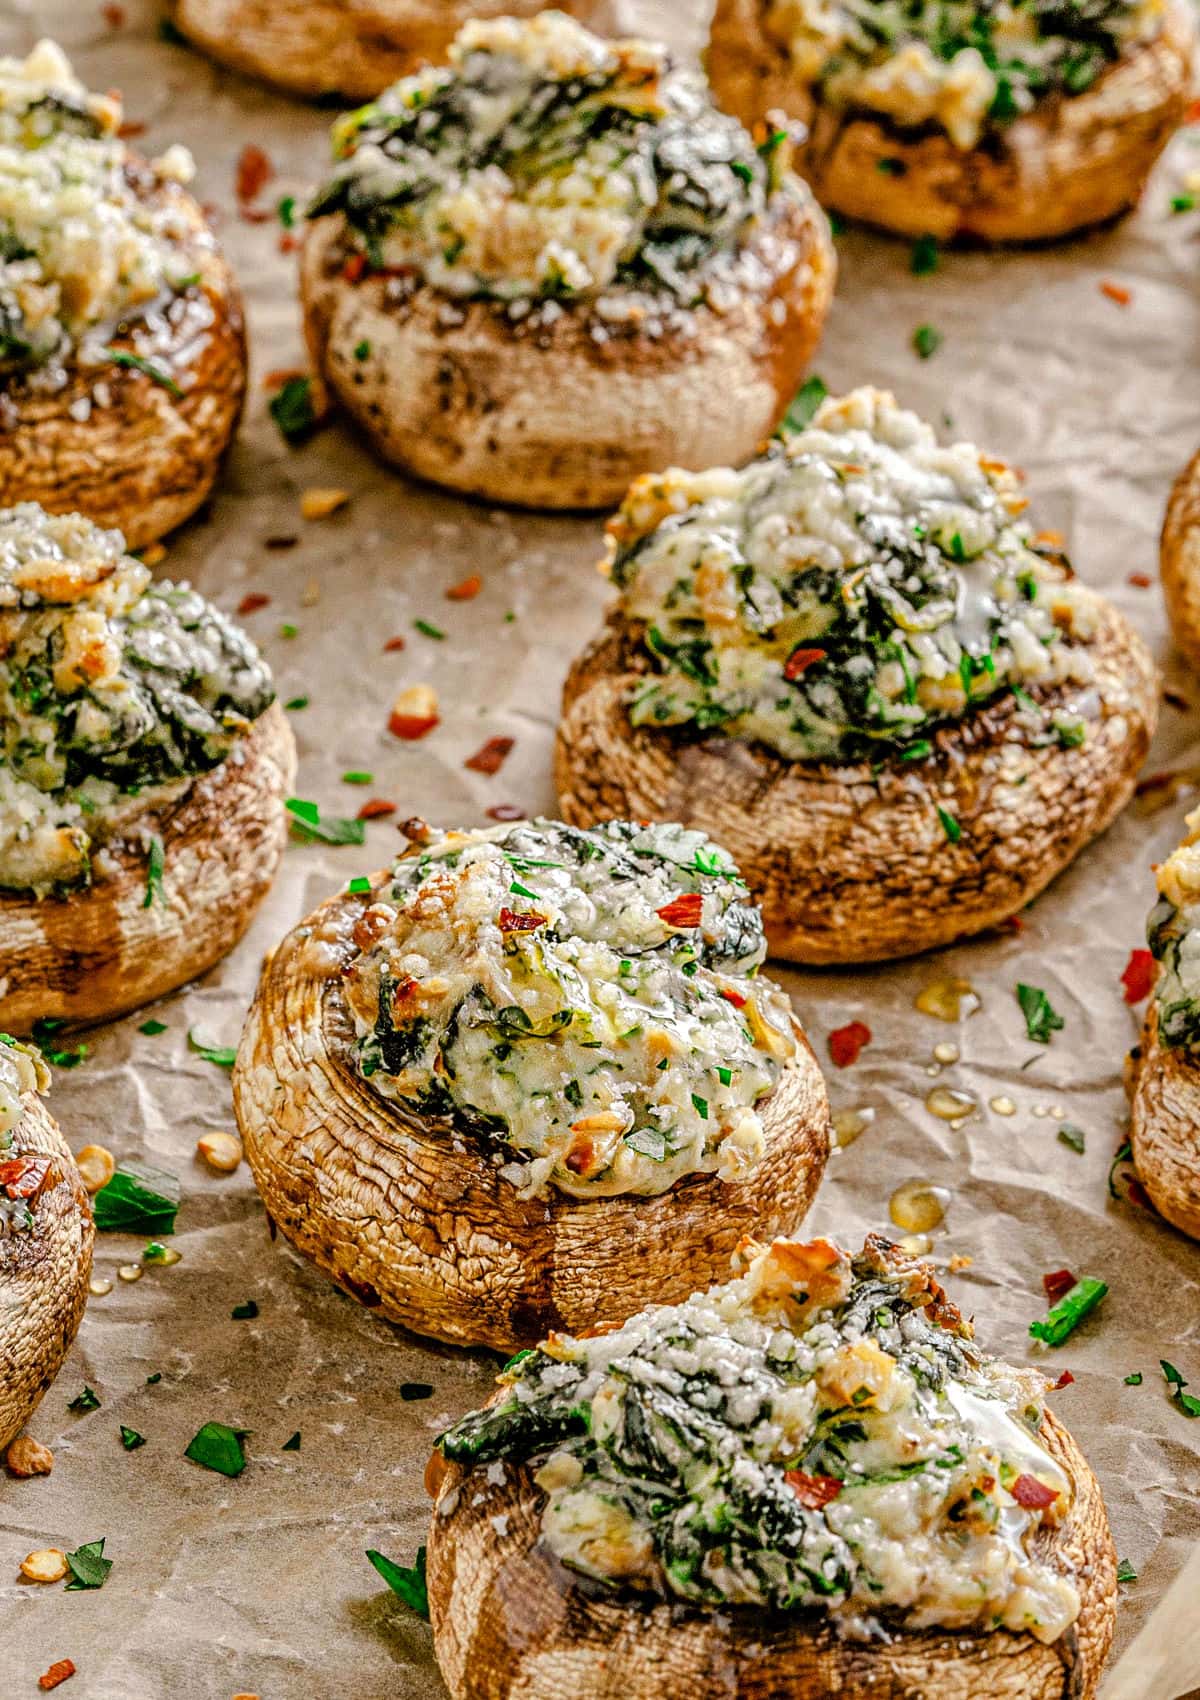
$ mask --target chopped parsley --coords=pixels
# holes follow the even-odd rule
[[[371,345],[368,339],[362,339],[355,347],[353,352],[355,360],[360,363],[365,361],[369,358],[371,351]]]
[[[292,817],[292,828],[300,838],[332,845],[362,845],[365,841],[365,822],[361,820],[322,815],[318,805],[310,800],[292,797],[286,800],[285,807]]]
[[[106,1536],[83,1545],[65,1555],[72,1579],[66,1583],[64,1591],[77,1591],[99,1588],[105,1583],[114,1562],[103,1557]]]
[[[122,1444],[125,1450],[130,1451],[140,1448],[145,1444],[145,1437],[139,1432],[132,1428],[122,1424],[120,1428],[120,1436]]]
[[[138,1031],[147,1036],[156,1036],[168,1030],[168,1025],[154,1018],[151,1018],[139,1025]]]
[[[143,907],[148,908],[156,904],[165,907],[165,899],[163,891],[163,878],[165,858],[164,846],[161,836],[157,833],[150,835],[146,886]]]
[[[83,1412],[100,1408],[101,1404],[100,1398],[90,1386],[85,1384],[81,1392],[74,1398],[68,1402],[67,1410],[77,1412]]]
[[[1030,1335],[1049,1346],[1060,1346],[1089,1313],[1101,1303],[1108,1291],[1107,1284],[1095,1278],[1085,1277],[1076,1283],[1048,1313],[1044,1320],[1036,1320],[1029,1325]]]
[[[342,774],[342,782],[350,785],[363,786],[374,784],[374,774],[364,770],[350,770]]]
[[[295,221],[296,198],[290,194],[280,199],[277,206],[279,220],[284,229],[289,230],[294,229]]]
[[[206,1061],[225,1069],[232,1069],[236,1060],[236,1046],[216,1046],[209,1044],[205,1037],[195,1028],[189,1028],[187,1036],[188,1048],[200,1056]]]
[[[411,1568],[399,1565],[377,1550],[368,1549],[365,1555],[387,1584],[412,1610],[425,1619],[429,1618],[429,1610],[426,1577],[426,1548],[423,1544],[418,1550],[415,1563]]]
[[[1188,1383],[1177,1368],[1166,1360],[1160,1360],[1160,1366],[1170,1391],[1170,1397],[1183,1414],[1190,1418],[1200,1417],[1200,1399],[1186,1392]]]
[[[180,1203],[180,1182],[174,1175],[135,1160],[127,1160],[118,1166],[112,1178],[93,1198],[93,1211],[96,1229],[100,1231],[146,1234],[157,1237],[172,1235]]]
[[[943,336],[936,328],[929,324],[922,324],[913,331],[912,341],[915,352],[923,359],[929,359],[942,344]]]
[[[928,275],[937,270],[939,262],[939,251],[936,238],[931,235],[924,235],[914,242],[910,257],[910,270],[914,276]]]
[[[312,380],[306,376],[287,379],[269,403],[269,411],[281,433],[288,442],[298,442],[311,433],[318,421],[312,394]]]
[[[247,1464],[242,1443],[250,1431],[232,1428],[220,1422],[210,1421],[203,1425],[186,1448],[184,1456],[211,1470],[231,1478],[240,1475]]]
[[[1025,1020],[1028,1039],[1041,1044],[1049,1044],[1053,1033],[1064,1029],[1065,1021],[1054,1009],[1045,992],[1040,988],[1020,983],[1016,987],[1016,996]]]
[[[183,391],[169,374],[149,359],[128,351],[110,348],[103,348],[99,351],[117,366],[138,371],[166,390],[174,397],[182,399]]]
[[[793,399],[776,434],[781,438],[804,429],[810,423],[821,404],[829,394],[828,387],[819,375],[811,375],[802,385]]]
[[[231,1312],[231,1320],[248,1320],[257,1318],[259,1314],[259,1308],[256,1301],[251,1299],[234,1306]]]
[[[33,1024],[31,1036],[34,1044],[38,1047],[47,1063],[63,1069],[71,1069],[80,1065],[89,1054],[89,1047],[85,1042],[73,1047],[65,1047],[55,1043],[55,1036],[65,1025],[63,1018],[41,1018]]]
[[[285,709],[292,712],[302,710],[306,708],[310,705],[310,699],[306,694],[289,699],[284,705]]]
[[[1116,1575],[1117,1584],[1130,1584],[1138,1580],[1138,1570],[1127,1560],[1121,1559],[1118,1564]]]
[[[960,842],[962,835],[962,828],[955,816],[939,805],[937,809],[938,818],[946,838],[951,844],[956,845]]]
[[[281,1450],[284,1451],[298,1452],[301,1448],[301,1431],[295,1431],[283,1445]]]
[[[1143,1384],[1143,1373],[1139,1371],[1133,1372],[1124,1378],[1124,1384],[1130,1386],[1139,1386]]]
[[[1058,1140],[1080,1155],[1085,1154],[1085,1132],[1073,1123],[1065,1123],[1059,1128],[1057,1136]]]
[[[416,630],[430,639],[438,641],[444,641],[446,636],[445,632],[431,622],[422,618],[418,618],[413,620],[413,625]]]

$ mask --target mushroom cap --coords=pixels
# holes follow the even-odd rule
[[[249,1164],[270,1217],[299,1250],[353,1295],[416,1333],[455,1343],[505,1348],[535,1343],[555,1328],[578,1332],[620,1324],[647,1302],[676,1303],[707,1282],[724,1278],[739,1240],[790,1231],[804,1216],[819,1183],[829,1147],[829,1111],[823,1080],[806,1040],[760,1108],[767,1151],[747,1178],[728,1184],[713,1174],[691,1175],[660,1196],[575,1199],[551,1190],[546,1197],[522,1199],[483,1147],[446,1123],[414,1114],[375,1092],[354,1066],[354,1029],[341,987],[341,970],[353,952],[349,934],[371,895],[342,893],[326,901],[302,927],[291,931],[268,960],[244,1032],[233,1077],[234,1105]]]
[[[809,125],[810,137],[797,162],[823,205],[844,215],[909,237],[931,236],[944,242],[962,236],[996,243],[1052,240],[1117,216],[1137,203],[1150,171],[1184,114],[1191,89],[1197,34],[1194,13],[1185,0],[1167,0],[1160,35],[1135,46],[1105,70],[1084,94],[1052,95],[1001,129],[993,129],[972,149],[960,149],[936,126],[907,129],[865,111],[824,108],[810,86],[795,80],[787,54],[765,29],[763,0],[718,0],[708,55],[708,70],[720,104],[743,119],[776,107]]]
[[[158,539],[190,517],[208,496],[240,416],[246,387],[246,343],[241,299],[232,271],[220,250],[201,250],[196,263],[211,324],[185,313],[163,349],[151,357],[184,391],[178,396],[138,368],[66,362],[66,384],[52,392],[42,392],[15,378],[0,379],[0,401],[6,424],[0,435],[0,507],[35,500],[51,513],[80,512],[102,526],[120,528],[131,551]],[[169,200],[198,232],[207,226],[196,200],[173,183],[157,187],[154,197]],[[137,354],[137,321],[132,330],[114,335],[110,346]],[[102,379],[112,398],[104,408],[93,404],[93,388]]]
[[[1065,1428],[1048,1413],[1041,1436],[1046,1448],[1073,1478],[1077,1493],[1069,1516],[1057,1532],[1039,1531],[1036,1551],[1074,1570],[1082,1607],[1075,1624],[1053,1645],[1007,1631],[901,1631],[887,1641],[859,1642],[839,1638],[817,1614],[775,1615],[740,1607],[691,1612],[677,1605],[636,1603],[587,1586],[538,1545],[543,1498],[527,1466],[506,1464],[502,1481],[491,1481],[486,1468],[444,1467],[429,1535],[427,1579],[436,1656],[453,1700],[649,1700],[685,1695],[695,1700],[936,1700],[1092,1700],[1113,1634],[1116,1612],[1116,1557],[1100,1490],[1086,1461]]]
[[[1092,646],[1103,712],[1078,748],[1029,747],[1012,734],[1019,703],[1010,691],[932,735],[933,753],[923,761],[844,765],[790,762],[759,743],[674,729],[633,727],[626,706],[629,689],[651,665],[634,626],[618,613],[568,673],[556,745],[555,772],[561,817],[576,826],[611,818],[670,819],[701,828],[730,851],[761,906],[772,955],[812,965],[885,960],[944,945],[1008,920],[1043,889],[1119,813],[1131,796],[1158,718],[1157,673],[1145,644],[1113,606],[1087,592],[1098,607],[1099,630]],[[1069,700],[1072,687],[1031,692],[1049,708]],[[939,807],[958,822],[962,838],[951,844],[938,814]]]
[[[21,1154],[50,1157],[52,1166],[47,1184],[34,1201],[32,1230],[0,1236],[0,1453],[21,1430],[58,1373],[76,1335],[87,1300],[94,1236],[91,1208],[73,1157],[61,1132],[37,1094],[27,1094],[20,1129]]]
[[[546,0],[167,0],[167,14],[186,36],[215,60],[290,92],[309,97],[336,94],[367,100],[427,62],[442,62],[452,40],[467,19],[505,16],[528,17],[545,8]],[[559,9],[597,28],[603,28],[611,10],[611,0],[556,0]]]
[[[1200,1241],[1200,1064],[1189,1047],[1164,1045],[1159,1038],[1156,1002],[1152,997],[1144,1022],[1139,1050],[1134,1061],[1130,1128],[1134,1164],[1139,1178],[1158,1213],[1185,1234]]]
[[[805,186],[794,180],[749,244],[756,281],[741,288],[726,312],[703,304],[688,312],[689,333],[666,324],[658,334],[614,328],[604,341],[595,340],[589,302],[568,306],[547,326],[513,321],[503,303],[454,299],[422,283],[403,300],[392,300],[387,276],[368,273],[354,283],[343,276],[345,223],[340,214],[316,220],[307,233],[300,272],[306,331],[314,366],[380,455],[425,479],[474,496],[531,508],[594,508],[616,504],[636,475],[678,464],[690,468],[739,463],[754,453],[788,407],[819,337],[833,292],[837,263],[826,220]]]
[[[1200,456],[1199,452],[1180,474],[1174,485],[1166,512],[1161,541],[1161,582],[1174,642],[1194,667],[1200,668]]]
[[[55,897],[0,891],[0,1029],[25,1034],[40,1017],[85,1024],[108,1019],[156,999],[208,970],[236,945],[271,884],[286,837],[285,799],[293,784],[296,761],[294,738],[282,709],[276,702],[246,730],[223,763],[192,781],[176,799],[128,824],[121,840],[104,846],[108,870],[89,887]],[[148,850],[142,834],[158,833],[163,843],[162,901],[148,902]]]

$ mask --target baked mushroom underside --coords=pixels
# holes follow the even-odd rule
[[[1158,1006],[1152,998],[1145,1020],[1139,1052],[1134,1065],[1130,1131],[1134,1165],[1138,1176],[1156,1210],[1174,1226],[1194,1239],[1200,1239],[1200,1062],[1189,1047],[1164,1045],[1158,1034]]]
[[[446,1341],[504,1348],[535,1343],[553,1329],[580,1331],[622,1322],[646,1302],[678,1302],[700,1285],[726,1277],[732,1253],[745,1234],[766,1237],[791,1230],[804,1217],[819,1182],[829,1147],[829,1112],[821,1074],[806,1042],[760,1110],[766,1132],[767,1152],[746,1178],[729,1184],[710,1174],[690,1176],[662,1195],[577,1200],[555,1192],[524,1200],[485,1147],[446,1124],[412,1115],[375,1092],[354,1066],[352,1025],[339,982],[346,941],[370,896],[338,895],[283,941],[266,965],[243,1037],[233,1078],[235,1108],[249,1163],[270,1217],[299,1250],[353,1295],[411,1330]]]
[[[84,1024],[109,1019],[156,999],[208,970],[234,948],[270,887],[286,837],[284,802],[293,785],[296,761],[294,740],[283,709],[276,703],[252,724],[220,767],[194,779],[173,803],[125,829],[125,837],[104,847],[103,866],[85,889],[37,898],[28,893],[0,892],[0,1028],[20,1035],[45,1018]],[[157,835],[162,845],[162,880],[150,878],[151,837]]]
[[[789,762],[761,744],[669,728],[634,727],[629,720],[629,695],[651,665],[637,628],[618,614],[568,673],[556,746],[555,773],[561,817],[579,827],[611,818],[675,820],[704,830],[732,854],[762,909],[772,955],[809,964],[886,960],[945,945],[1006,921],[1045,888],[1128,803],[1157,722],[1157,674],[1146,646],[1119,613],[1097,598],[1100,624],[1092,649],[1100,711],[1078,747],[1031,746],[1016,724],[1020,706],[1009,692],[931,735],[933,754],[918,762],[842,765]],[[1029,693],[1049,710],[1078,694],[1078,687]]]
[[[440,63],[462,24],[473,18],[528,17],[545,8],[546,0],[167,0],[167,15],[188,38],[217,61],[297,95],[312,97],[336,94],[364,101],[428,63]],[[554,0],[559,9],[601,29],[611,14],[611,0]]]
[[[136,320],[110,340],[113,350],[141,364],[68,364],[66,384],[50,392],[17,377],[0,382],[4,427],[0,431],[0,507],[33,500],[52,513],[82,513],[100,525],[121,529],[130,550],[143,548],[185,522],[207,498],[238,423],[246,388],[246,342],[241,299],[232,272],[222,255],[204,255],[201,287],[167,334],[153,342],[154,354],[144,354]],[[196,206],[195,224],[204,223]]]
[[[28,1095],[19,1129],[20,1154],[49,1159],[50,1169],[44,1186],[32,1203],[32,1227],[0,1234],[0,1453],[21,1430],[58,1373],[76,1335],[86,1305],[94,1236],[91,1208],[66,1140],[38,1097]]]
[[[1196,21],[1185,0],[1168,0],[1158,36],[1132,47],[1081,95],[1048,95],[1030,113],[1002,126],[993,126],[973,148],[959,148],[940,127],[906,128],[866,109],[824,107],[812,86],[796,79],[786,49],[765,28],[763,0],[718,0],[707,64],[720,103],[743,119],[776,107],[805,122],[811,133],[798,163],[823,205],[849,217],[910,237],[971,238],[992,242],[1030,242],[1057,238],[1113,218],[1136,204],[1158,157],[1182,119],[1190,96],[1196,50]]]
[[[1200,456],[1199,452],[1176,479],[1168,505],[1161,540],[1161,579],[1165,602],[1175,644],[1193,666],[1200,669]]]
[[[530,508],[583,509],[614,505],[638,474],[677,465],[695,469],[745,461],[771,432],[793,396],[820,334],[833,292],[837,264],[825,219],[806,190],[797,184],[752,242],[755,277],[720,314],[704,304],[687,312],[687,328],[617,329],[597,340],[588,301],[581,299],[540,329],[512,318],[503,303],[454,301],[425,284],[399,293],[382,273],[347,279],[345,225],[339,214],[316,221],[305,242],[301,286],[307,337],[315,368],[381,455],[422,478],[477,497]]]
[[[1092,1700],[1112,1638],[1116,1611],[1116,1559],[1100,1489],[1071,1435],[1049,1414],[1041,1434],[1048,1451],[1071,1475],[1077,1492],[1070,1514],[1058,1531],[1038,1533],[1038,1556],[1072,1571],[1083,1601],[1077,1620],[1058,1642],[1045,1646],[1029,1634],[931,1630],[864,1642],[841,1639],[817,1616],[789,1617],[734,1607],[712,1612],[645,1603],[585,1585],[539,1545],[542,1497],[527,1466],[506,1464],[502,1473],[448,1466],[440,1484],[428,1542],[428,1590],[436,1654],[452,1700],[668,1700],[830,1700],[1064,1700]]]

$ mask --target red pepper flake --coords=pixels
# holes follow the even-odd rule
[[[1184,122],[1189,124],[1200,122],[1200,98],[1192,101],[1186,109],[1184,117]]]
[[[358,282],[365,272],[367,265],[366,257],[362,254],[353,254],[345,261],[341,273],[343,280],[352,283]]]
[[[487,775],[493,775],[498,772],[514,746],[515,741],[512,737],[498,736],[490,739],[473,755],[464,761],[464,768]]]
[[[1071,1271],[1064,1269],[1043,1275],[1043,1285],[1048,1303],[1051,1307],[1058,1303],[1072,1287],[1076,1286],[1076,1277]]]
[[[679,895],[655,911],[658,917],[671,927],[681,929],[697,927],[702,920],[703,898],[701,893],[687,893]]]
[[[730,988],[722,988],[720,992],[720,996],[737,1008],[743,1008],[747,1001],[746,997]]]
[[[48,1157],[17,1157],[0,1162],[0,1186],[11,1200],[29,1200],[35,1198],[45,1184],[50,1171],[51,1161]]]
[[[791,653],[783,669],[784,677],[790,681],[799,677],[812,665],[818,661],[825,659],[826,652],[819,648],[797,648]]]
[[[406,741],[416,741],[422,739],[440,723],[440,717],[436,715],[418,716],[393,713],[389,718],[388,729],[396,737]]]
[[[565,1166],[575,1174],[582,1175],[589,1169],[593,1161],[594,1149],[592,1140],[586,1136],[576,1136],[576,1143],[564,1159]]]
[[[118,127],[117,134],[120,139],[132,139],[145,133],[148,127],[145,121],[125,120]]]
[[[830,1033],[828,1037],[828,1047],[832,1062],[841,1069],[856,1063],[862,1049],[873,1040],[871,1030],[865,1023],[856,1020]]]
[[[809,1474],[800,1470],[789,1470],[784,1473],[784,1481],[801,1504],[808,1509],[818,1510],[831,1503],[841,1495],[843,1482],[835,1477]]]
[[[1149,588],[1153,582],[1151,576],[1144,572],[1136,571],[1128,574],[1127,581],[1131,586],[1144,589]]]
[[[1149,949],[1137,948],[1132,951],[1128,962],[1120,977],[1126,1003],[1132,1006],[1144,1000],[1149,994],[1153,986],[1155,977],[1155,960]]]
[[[1129,288],[1104,279],[1099,285],[1101,293],[1121,307],[1126,307],[1130,305],[1133,299],[1132,292]]]
[[[364,821],[391,816],[397,812],[397,804],[384,799],[369,799],[359,810],[356,818]]]
[[[239,616],[245,616],[267,607],[271,601],[270,595],[264,593],[250,592],[245,595],[239,603],[236,611]]]
[[[466,601],[474,599],[479,594],[483,587],[483,580],[478,574],[470,576],[459,583],[446,589],[445,594],[446,599],[454,601]]]
[[[505,907],[500,910],[498,923],[502,933],[534,931],[546,923],[547,917],[534,911],[523,913]]]
[[[245,222],[253,224],[264,224],[273,221],[275,215],[273,211],[267,208],[261,208],[242,203],[239,207],[239,217]]]
[[[1125,1182],[1125,1195],[1128,1201],[1145,1210],[1153,1213],[1155,1209],[1153,1203],[1142,1184],[1135,1176],[1129,1175]]]
[[[485,812],[488,818],[498,822],[511,822],[525,819],[525,811],[515,805],[501,803],[490,806]]]
[[[265,375],[263,381],[263,389],[269,392],[274,392],[290,381],[311,376],[303,367],[270,369]]]
[[[105,22],[110,28],[115,29],[122,27],[126,21],[125,7],[110,1],[101,7],[101,14]]]
[[[241,152],[236,163],[235,188],[237,200],[244,205],[254,201],[274,175],[274,169],[268,156],[262,148],[253,143],[246,143]]]
[[[278,236],[278,251],[282,254],[291,254],[299,248],[300,241],[295,232],[285,231]]]
[[[1059,1496],[1058,1491],[1036,1477],[1028,1474],[1020,1474],[1011,1488],[1012,1496],[1018,1504],[1027,1509],[1044,1510],[1053,1504]]]
[[[386,641],[383,647],[384,652],[398,652],[406,649],[406,638],[401,635],[393,637]]]
[[[1063,1370],[1058,1379],[1050,1390],[1055,1391],[1060,1390],[1074,1383],[1075,1379],[1072,1373],[1068,1370]]]
[[[42,1675],[38,1679],[38,1687],[44,1691],[51,1691],[67,1680],[76,1673],[76,1667],[72,1660],[65,1658],[57,1661]]]

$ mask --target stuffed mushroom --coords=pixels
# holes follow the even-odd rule
[[[197,203],[184,189],[195,168],[186,149],[175,145],[153,162],[138,157],[120,137],[120,99],[87,93],[57,46],[43,41],[25,61],[0,60],[0,506],[35,500],[51,512],[81,512],[102,525],[120,527],[130,548],[141,548],[189,518],[208,494],[241,410],[246,378],[244,330],[238,288]]]
[[[549,1329],[619,1325],[643,1294],[671,1302],[723,1267],[742,1234],[800,1222],[817,1186],[828,1149],[828,1108],[819,1071],[783,991],[757,973],[766,951],[760,918],[730,860],[699,832],[614,822],[592,832],[536,821],[481,831],[439,833],[410,822],[416,841],[391,871],[330,899],[269,958],[237,1057],[233,1097],[247,1156],[270,1217],[293,1243],[350,1292],[416,1332],[449,1341],[503,1347],[536,1341]]]
[[[1181,846],[1156,869],[1158,900],[1148,919],[1148,942],[1158,968],[1138,1050],[1134,1053],[1131,1134],[1132,1155],[1137,1174],[1156,1209],[1164,1218],[1189,1236],[1200,1239],[1200,812],[1187,816],[1188,833]]]
[[[887,959],[938,946],[1006,921],[1048,884],[1128,801],[1157,720],[1156,672],[1145,646],[1112,605],[1071,578],[1056,535],[1032,531],[1014,472],[967,444],[940,446],[931,427],[883,393],[868,388],[823,403],[811,423],[743,468],[641,478],[610,526],[607,568],[620,593],[604,631],[569,671],[555,755],[561,813],[577,825],[617,816],[678,819],[726,843],[762,905],[772,954],[812,964]]]
[[[41,1100],[49,1085],[49,1072],[39,1053],[0,1032],[0,1453],[17,1435],[56,1376],[76,1334],[86,1305],[94,1232],[90,1205],[69,1148]]]
[[[382,455],[423,478],[484,498],[544,509],[611,505],[637,473],[675,463],[696,466],[750,455],[783,414],[819,334],[833,287],[835,263],[826,220],[789,166],[790,136],[776,125],[751,134],[714,108],[702,79],[672,66],[664,48],[642,41],[604,42],[559,12],[469,24],[459,33],[448,64],[407,78],[333,128],[335,167],[311,204],[300,286],[315,369]]]
[[[1200,668],[1200,457],[1199,453],[1181,473],[1174,486],[1167,509],[1161,541],[1161,580],[1174,643],[1194,667]]]
[[[718,0],[709,55],[709,71],[721,104],[741,116],[775,106],[803,121],[810,129],[800,165],[824,206],[900,234],[1003,242],[1054,239],[1121,214],[1137,203],[1155,161],[1185,114],[1195,58],[1196,20],[1187,0],[1098,0],[1083,7],[1046,0],[1005,0],[994,6],[975,0],[832,0]]]
[[[554,1336],[504,1368],[494,1400],[441,1435],[428,1478],[437,1496],[428,1545],[428,1586],[435,1650],[453,1700],[552,1700],[571,1693],[618,1700],[687,1695],[699,1700],[826,1699],[1092,1700],[1112,1636],[1116,1601],[1116,1558],[1099,1487],[1070,1434],[1044,1409],[1045,1377],[987,1356],[929,1268],[873,1235],[856,1258],[825,1241],[745,1247],[745,1273],[675,1305],[643,1309],[615,1333],[587,1339]]]
[[[0,511],[0,1029],[25,1033],[40,1017],[81,1023],[106,1019],[160,996],[211,967],[234,946],[270,885],[285,837],[284,799],[292,784],[296,756],[291,731],[275,699],[268,669],[248,637],[186,584],[152,583],[148,568],[126,554],[121,536],[78,515],[49,515],[32,503]]]
[[[531,16],[546,8],[547,0],[168,0],[167,13],[176,27],[214,59],[294,94],[312,98],[336,94],[367,100],[428,62],[442,61],[459,28],[468,20]],[[609,0],[559,0],[562,11],[602,26],[610,9]]]

